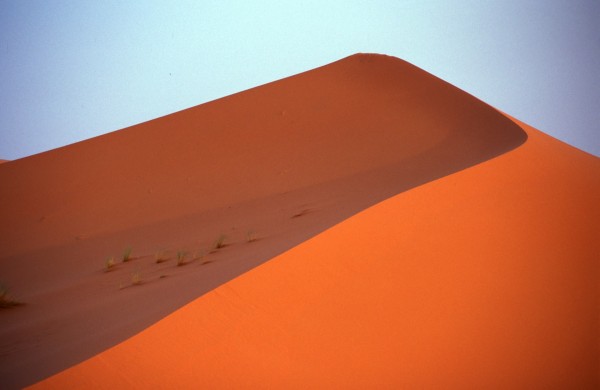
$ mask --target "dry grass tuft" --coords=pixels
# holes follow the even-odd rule
[[[107,258],[105,262],[104,271],[107,272],[108,272],[114,269],[116,265],[116,262],[113,256]]]
[[[155,262],[158,264],[165,262],[169,260],[169,257],[166,251],[159,251],[155,253]]]
[[[8,287],[3,284],[0,283],[0,308],[8,308],[18,306],[24,304],[21,302],[17,301],[10,297],[9,291]]]
[[[223,234],[221,234],[215,241],[213,244],[213,251],[216,250],[223,248],[226,246],[225,241],[227,237]]]
[[[177,266],[182,266],[186,264],[185,259],[187,255],[187,252],[181,250],[177,252]]]
[[[252,230],[248,230],[246,236],[246,241],[249,243],[255,242],[257,239],[257,234]]]
[[[206,257],[206,253],[205,250],[200,250],[194,254],[193,259],[194,260],[202,260]]]
[[[131,274],[131,284],[134,285],[138,285],[142,284],[143,280],[142,281],[141,271],[138,269]]]
[[[129,248],[126,248],[123,254],[123,258],[122,256],[123,262],[127,262],[131,260],[132,260],[132,255],[131,257],[132,252],[132,248],[131,247],[127,247]]]

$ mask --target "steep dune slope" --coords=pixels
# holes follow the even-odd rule
[[[523,143],[527,136],[517,125],[490,107],[458,89],[397,58],[375,55],[354,55],[324,67],[77,144],[0,165],[0,277],[26,305],[0,312],[0,382],[7,388],[24,386],[67,368],[126,339],[194,299],[368,207],[394,195],[507,152]],[[226,247],[195,261],[191,256],[208,251],[219,234],[227,234]],[[186,267],[175,266],[175,252],[182,250],[190,253]],[[104,260],[113,255],[119,263],[112,272],[103,273]],[[133,247],[133,261],[120,263],[121,252],[128,246]],[[156,265],[154,253],[165,250],[170,260]],[[255,231],[259,239],[251,244],[245,239],[248,231]],[[131,287],[134,274],[142,278],[143,284]]]
[[[599,378],[598,312],[600,277],[598,232],[600,228],[600,161],[524,125],[530,137],[526,145],[497,158],[398,195],[363,212],[203,296],[134,337],[105,352],[39,384],[34,388],[147,388],[151,387],[266,388],[598,388]]]

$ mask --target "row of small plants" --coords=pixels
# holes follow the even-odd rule
[[[183,249],[176,252],[175,258],[177,267],[185,265],[189,263],[188,259],[189,253]],[[221,234],[214,242],[209,252],[207,253],[213,253],[226,246],[227,235]],[[160,264],[169,261],[171,258],[167,250],[160,250],[155,253],[155,263]],[[105,262],[104,271],[108,272],[112,270],[117,266],[117,262],[114,256],[110,256]],[[142,283],[141,271],[137,270],[131,275],[131,285],[138,285]],[[121,258],[123,263],[129,262],[135,258],[132,255],[132,247],[127,247]],[[191,261],[202,260],[206,257],[206,253],[203,249],[202,251],[197,252],[191,257]],[[252,231],[247,231],[246,240],[249,243],[257,240],[256,234]],[[206,261],[201,264],[209,263]]]
[[[11,295],[7,286],[0,282],[0,308],[8,308],[23,305],[23,303],[15,299]],[[180,249],[176,254],[176,266],[182,266],[188,263],[188,252]],[[214,242],[209,253],[212,253],[226,246],[226,236],[222,234]],[[159,251],[155,253],[155,262],[158,264],[171,260],[167,251]],[[117,266],[117,262],[114,256],[110,256],[105,262],[104,271],[108,272],[112,270]],[[131,274],[131,285],[138,285],[142,283],[141,272],[138,270]],[[132,255],[132,247],[126,248],[121,257],[122,262],[126,263],[134,259]],[[192,261],[204,259],[206,255],[205,251],[199,251],[192,256]],[[253,242],[257,239],[256,234],[252,231],[248,231],[246,238],[247,243]],[[201,264],[206,264],[206,261]]]

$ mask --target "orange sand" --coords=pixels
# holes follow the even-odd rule
[[[599,384],[598,302],[599,296],[600,160],[575,149],[522,124],[530,140],[516,150],[479,165],[397,195],[349,219],[259,267],[219,287],[123,343],[38,384],[35,388],[346,388],[596,388]]]

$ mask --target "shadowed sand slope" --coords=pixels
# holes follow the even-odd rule
[[[398,195],[360,213],[308,241],[212,291],[121,344],[39,384],[35,388],[358,388],[565,388],[589,389],[599,387],[598,301],[599,291],[600,161],[524,125],[530,138],[525,145],[500,157]]]
[[[0,165],[0,212],[0,277],[26,305],[0,312],[0,381],[7,389],[33,383],[88,358],[136,334],[190,301],[384,199],[510,151],[524,142],[527,136],[515,123],[472,96],[399,59],[377,55],[355,55],[323,67],[110,134],[48,152]],[[211,252],[213,241],[221,234],[227,235],[224,248]],[[114,256],[117,264],[109,273],[102,270],[108,256]],[[176,265],[176,251],[187,251],[184,268]],[[122,253],[128,247],[133,247],[132,261],[121,263]],[[166,261],[156,264],[155,253]],[[382,240],[372,246],[388,246]]]

